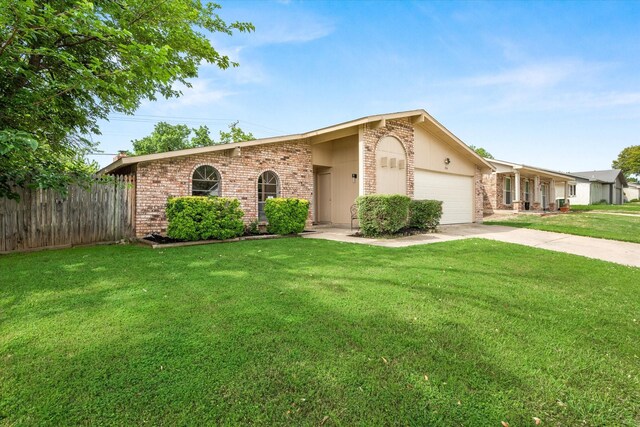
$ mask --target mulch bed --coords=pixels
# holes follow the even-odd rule
[[[253,235],[249,235],[249,234],[226,240],[218,240],[214,239],[194,241],[190,241],[175,239],[156,233],[150,234],[139,240],[142,243],[149,245],[153,248],[170,247],[186,246],[219,243],[233,242],[243,240],[253,240],[268,239],[292,237],[299,237],[303,234],[313,233],[313,230],[305,230],[299,234],[287,235],[283,236],[274,234],[266,234],[268,233]]]

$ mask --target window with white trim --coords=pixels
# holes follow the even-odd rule
[[[221,192],[221,181],[219,172],[212,166],[208,165],[204,165],[195,169],[195,170],[192,176],[192,196],[220,196]]]
[[[569,187],[569,197],[576,197],[576,184],[570,184]]]
[[[276,173],[272,171],[265,171],[258,177],[258,217],[259,221],[266,221],[267,219],[264,210],[265,201],[270,198],[279,197],[280,190],[279,179]]]
[[[512,178],[510,177],[505,177],[504,182],[504,204],[509,205],[513,204],[512,203]]]

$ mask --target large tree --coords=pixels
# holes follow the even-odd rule
[[[479,155],[484,158],[490,159],[494,159],[494,156],[489,152],[485,149],[481,147],[477,147],[473,145],[469,145],[469,147]]]
[[[229,124],[229,132],[220,131],[219,133],[220,139],[215,143],[222,144],[238,142],[253,140],[255,139],[254,135],[250,132],[244,132],[238,125],[238,121]]]
[[[63,189],[74,178],[86,177],[90,171],[81,155],[93,145],[82,135],[99,134],[98,120],[107,118],[110,112],[133,113],[143,99],[155,100],[157,96],[177,97],[176,82],[190,87],[188,80],[197,76],[198,66],[205,61],[224,69],[237,64],[218,52],[210,42],[210,33],[230,34],[234,31],[252,31],[253,25],[241,22],[226,23],[217,13],[219,5],[198,0],[69,0],[0,0],[0,197],[15,197],[11,184]]]
[[[622,171],[627,178],[633,181],[637,181],[640,177],[640,145],[625,147],[619,154],[617,159],[612,162],[612,167],[623,170]]]
[[[140,155],[149,154],[221,144],[246,141],[255,139],[252,133],[243,131],[236,122],[229,125],[229,132],[219,131],[220,137],[218,141],[212,139],[207,126],[202,126],[191,129],[187,126],[182,124],[174,125],[164,122],[159,122],[155,126],[151,134],[138,140],[133,140],[133,155]]]

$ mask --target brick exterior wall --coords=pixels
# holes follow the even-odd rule
[[[166,233],[167,223],[165,214],[166,202],[169,197],[191,195],[191,182],[194,170],[201,165],[211,165],[219,172],[221,179],[221,196],[238,198],[245,213],[244,222],[249,223],[257,218],[257,179],[262,172],[272,170],[279,176],[280,196],[305,198],[310,201],[309,223],[313,220],[314,204],[314,176],[310,140],[303,139],[286,142],[252,146],[241,148],[240,156],[234,158],[230,153],[232,149],[181,157],[171,158],[139,163],[136,168],[136,235],[140,237],[152,233]],[[392,136],[400,141],[406,151],[407,196],[414,198],[414,127],[408,119],[387,120],[384,127],[375,129],[372,124],[361,125],[360,136],[364,149],[363,155],[364,169],[364,194],[376,193],[376,146],[383,137]],[[475,178],[474,222],[482,222],[483,211],[496,209],[495,203],[502,204],[502,179],[495,180],[495,174],[482,175],[480,168],[476,167]]]
[[[477,165],[475,169],[474,180],[474,190],[475,188],[474,197],[475,197],[474,202],[475,211],[474,214],[474,222],[478,223],[482,223],[484,214],[483,203],[484,201],[483,196],[484,192],[483,179],[483,175],[480,168]]]
[[[247,223],[257,219],[257,179],[263,171],[271,170],[278,174],[280,187],[280,197],[297,197],[309,200],[313,204],[313,174],[311,154],[311,147],[308,140],[296,140],[288,142],[246,147],[242,147],[240,157],[231,157],[228,150],[182,157],[165,159],[142,163],[137,165],[136,202],[136,236],[143,236],[153,232],[165,234],[167,227],[165,208],[168,197],[191,195],[191,181],[194,170],[200,165],[211,165],[217,169],[221,177],[221,196],[238,198],[245,213],[244,221]],[[312,220],[313,206],[310,207],[309,221]]]
[[[376,194],[376,161],[375,152],[377,143],[385,136],[391,136],[397,138],[401,143],[405,150],[407,162],[406,166],[407,182],[407,195],[413,198],[414,192],[414,128],[408,119],[399,119],[386,121],[386,126],[376,129],[372,128],[372,124],[366,124],[362,126],[362,132],[360,137],[364,144],[364,195]]]
[[[497,185],[497,174],[494,173],[482,174],[483,200],[483,209],[484,213],[489,214],[493,213],[494,210],[497,209],[498,198]],[[500,193],[500,197],[502,197],[501,192]]]
[[[506,173],[490,173],[482,175],[483,197],[483,209],[485,214],[490,214],[497,210],[511,210],[515,208],[513,204],[508,205],[504,203],[504,177],[512,177],[512,182],[513,200],[516,200],[515,187],[515,175]],[[528,178],[530,183],[530,192],[529,196],[530,206],[530,210],[541,209],[541,198],[534,204],[535,187],[533,178]],[[524,210],[525,192],[525,182],[527,178],[520,177],[520,194],[518,198],[522,203],[519,210]],[[549,210],[555,210],[555,200],[549,199],[548,204]],[[551,180],[541,179],[539,183],[544,184],[551,185]]]

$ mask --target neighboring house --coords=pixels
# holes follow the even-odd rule
[[[359,195],[400,193],[418,199],[435,199],[443,201],[442,224],[482,222],[482,174],[493,170],[491,165],[423,110],[404,112],[371,116],[300,134],[147,155],[120,158],[101,170],[101,174],[134,175],[136,190],[136,235],[141,236],[154,232],[165,233],[167,226],[165,208],[168,197],[207,194],[238,198],[245,213],[245,221],[264,220],[264,202],[272,196],[307,198],[311,203],[309,221],[338,225],[348,225],[351,221],[351,207]]]
[[[625,200],[625,202],[628,202],[632,200],[640,200],[640,183],[628,182],[628,187],[623,189]]]
[[[624,201],[624,195],[623,191],[627,184],[626,179],[620,169],[579,172],[568,172],[567,174],[573,177],[576,182],[575,187],[569,188],[569,193],[562,193],[562,195],[568,194],[568,198],[571,204],[580,205],[586,205],[604,201],[609,204],[622,204]]]
[[[492,159],[486,159],[494,167],[494,171],[483,174],[484,196],[484,212],[490,214],[500,210],[510,210],[515,212],[524,211],[553,211],[557,210],[556,201],[556,189],[558,185],[564,187],[573,183],[573,177],[561,173],[526,165]]]

